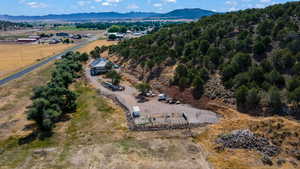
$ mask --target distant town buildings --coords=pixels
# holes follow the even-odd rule
[[[91,36],[92,35],[86,34],[88,35],[82,34],[71,34],[63,32],[58,32],[60,33],[52,34],[46,34],[44,33],[40,35],[31,35],[25,38],[19,38],[15,41],[18,43],[31,43],[48,44],[56,44],[64,42],[67,38],[69,42],[74,42],[70,39],[77,40],[79,40],[83,38],[87,38]]]
[[[126,33],[112,32],[107,32],[106,35],[108,40],[118,40],[120,41],[124,39],[128,39],[140,37],[148,34],[148,32],[150,32],[155,28],[150,27],[145,30],[143,31],[137,31],[127,30]]]

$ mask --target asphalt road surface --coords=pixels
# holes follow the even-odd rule
[[[44,65],[56,59],[58,59],[62,56],[66,54],[67,52],[74,51],[88,44],[93,41],[98,39],[100,37],[96,35],[89,39],[83,42],[82,42],[76,46],[73,47],[68,49],[61,53],[50,57],[45,60],[42,61],[36,64],[26,68],[19,72],[13,74],[5,78],[0,80],[0,86],[4,85],[11,81],[21,77]]]

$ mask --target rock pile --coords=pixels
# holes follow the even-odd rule
[[[211,99],[217,99],[221,100],[225,103],[234,105],[236,102],[234,97],[234,93],[231,91],[226,89],[222,83],[221,79],[219,76],[215,75],[213,76],[211,76],[209,80],[207,82],[204,87],[204,95]]]
[[[245,149],[256,150],[262,153],[266,156],[267,156],[271,157],[279,154],[280,152],[280,148],[274,145],[271,145],[267,139],[266,138],[257,136],[254,134],[249,130],[235,130],[228,134],[226,134],[220,135],[216,141],[219,144],[223,144],[221,145],[225,148],[240,148]]]

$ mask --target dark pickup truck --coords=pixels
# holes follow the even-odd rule
[[[116,85],[111,84],[113,83],[105,82],[100,83],[103,85],[101,86],[105,86],[104,87],[113,91],[124,91],[125,89],[125,87]]]

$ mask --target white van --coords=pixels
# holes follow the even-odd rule
[[[137,106],[133,106],[133,110],[132,115],[134,118],[140,117],[141,111],[140,113],[140,108]]]

